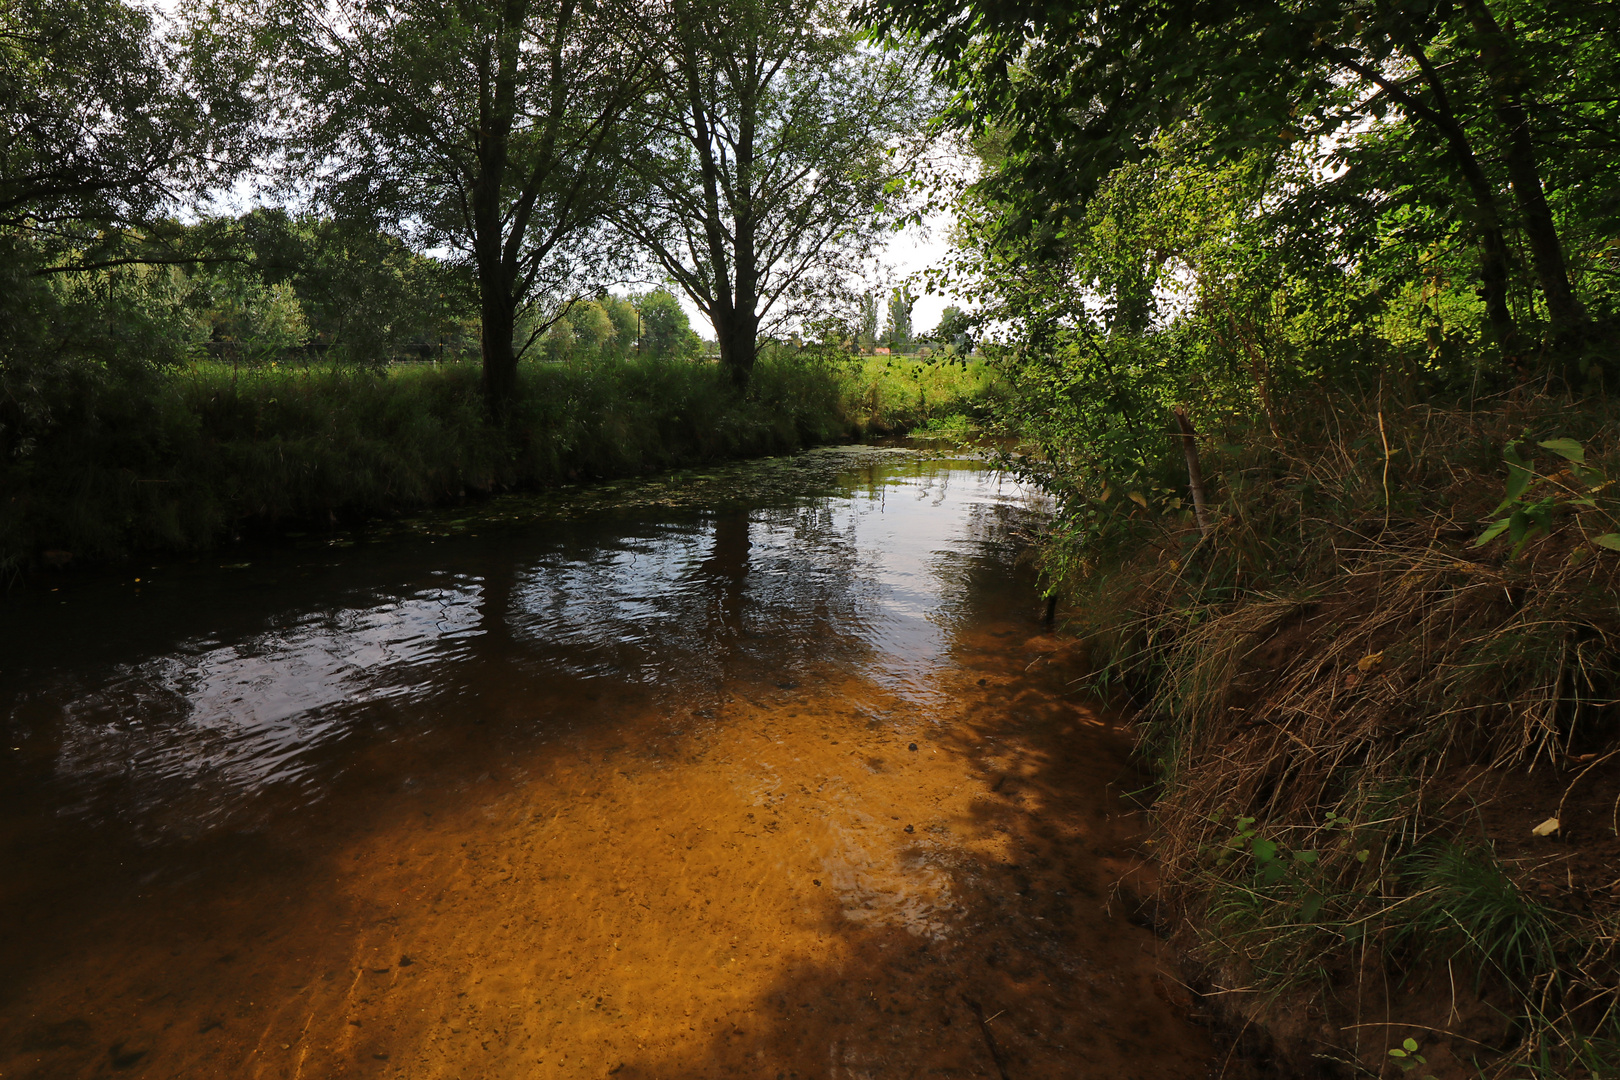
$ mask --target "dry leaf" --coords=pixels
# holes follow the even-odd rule
[[[1558,818],[1552,817],[1533,828],[1532,833],[1536,836],[1547,836],[1559,830],[1560,826],[1560,822]]]
[[[1364,673],[1375,671],[1382,666],[1385,652],[1381,651],[1363,656],[1357,663],[1357,669]]]

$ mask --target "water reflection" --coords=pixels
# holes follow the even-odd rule
[[[139,818],[178,795],[212,792],[201,807],[189,799],[198,826],[229,812],[232,802],[269,783],[304,784],[314,763],[310,751],[349,729],[364,706],[391,696],[419,694],[423,688],[412,673],[457,652],[461,640],[487,632],[486,599],[479,583],[461,582],[368,606],[303,614],[288,625],[229,644],[188,643],[175,652],[73,677],[65,673],[30,698],[34,717],[57,709],[60,734],[56,771],[65,791],[77,796],[60,809],[68,815],[93,811],[98,795],[116,798],[118,813]]]
[[[789,681],[806,662],[847,664],[905,694],[928,695],[927,671],[943,653],[943,629],[976,561],[995,561],[1017,523],[1036,511],[1030,495],[971,461],[930,461],[908,451],[804,455],[802,492],[793,491],[774,462],[769,497],[700,514],[647,508],[585,521],[510,526],[496,534],[431,545],[406,541],[321,556],[320,577],[387,575],[336,603],[317,595],[286,609],[280,588],[245,598],[260,607],[256,618],[239,609],[245,597],[225,586],[171,599],[204,634],[171,640],[154,653],[137,629],[118,655],[76,663],[74,643],[98,620],[97,601],[128,605],[127,595],[76,594],[72,614],[54,612],[7,652],[25,668],[3,686],[9,741],[53,745],[49,770],[29,791],[51,799],[59,816],[119,818],[151,837],[175,829],[188,835],[252,811],[255,797],[273,788],[282,805],[316,801],[349,762],[339,744],[397,721],[430,727],[521,715],[523,735],[542,738],[590,719],[593,682],[688,702],[733,680]],[[309,575],[311,561],[285,557],[274,573],[283,582]],[[828,484],[828,458],[846,467]],[[247,618],[257,627],[218,632]]]

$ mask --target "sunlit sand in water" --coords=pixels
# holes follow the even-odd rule
[[[1044,630],[1031,580],[1012,567],[1020,533],[1042,520],[1040,500],[977,462],[900,449],[853,448],[491,508],[486,519],[432,519],[374,543],[288,547],[91,581],[8,600],[0,831],[7,871],[0,886],[0,1077],[307,1077],[1201,1077],[1220,1065],[1162,948],[1115,885],[1145,888],[1124,735],[1073,697],[1079,651]]]

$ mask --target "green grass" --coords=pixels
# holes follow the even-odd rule
[[[959,431],[988,416],[1004,392],[1004,385],[993,368],[981,360],[960,361],[945,357],[936,360],[873,356],[847,360],[842,375],[846,414],[865,431],[897,433],[954,427]]]
[[[12,576],[69,554],[75,564],[115,559],[140,551],[196,551],[254,525],[402,512],[489,492],[638,474],[733,457],[783,453],[816,443],[910,429],[918,423],[971,410],[994,383],[984,368],[899,360],[876,364],[787,354],[762,356],[746,394],[736,392],[718,364],[603,360],[521,366],[521,396],[508,425],[494,425],[485,418],[476,363],[399,365],[379,373],[317,365],[253,369],[206,363],[169,371],[140,370],[81,380],[59,394],[42,434],[0,470],[7,497],[0,520],[0,575]]]

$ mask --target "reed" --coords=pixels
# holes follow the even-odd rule
[[[519,401],[507,424],[485,418],[476,364],[402,364],[375,371],[320,365],[240,367],[207,362],[169,370],[134,368],[80,381],[59,391],[42,438],[0,469],[6,497],[0,522],[0,574],[13,581],[44,563],[94,563],[146,551],[197,551],[249,529],[286,522],[321,522],[400,512],[498,491],[644,473],[727,458],[789,452],[811,444],[908,429],[931,417],[963,413],[988,392],[991,381],[983,370],[899,360],[882,367],[806,352],[775,351],[763,356],[746,393],[737,393],[718,365],[680,361],[599,359],[522,365]]]

